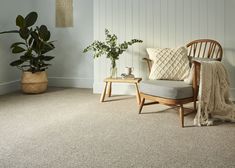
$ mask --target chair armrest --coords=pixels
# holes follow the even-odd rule
[[[196,60],[193,60],[192,63],[193,64],[197,66],[200,66],[201,64],[202,63]]]
[[[152,66],[152,60],[148,58],[143,58],[143,60],[147,62],[148,70],[148,74],[150,74]]]
[[[143,60],[148,61],[150,61],[151,63],[152,60],[148,58],[143,58]]]

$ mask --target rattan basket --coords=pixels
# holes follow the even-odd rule
[[[24,93],[35,94],[42,93],[46,91],[48,86],[48,82],[47,73],[44,71],[40,72],[33,73],[31,72],[24,72],[22,73],[21,84],[21,88]]]

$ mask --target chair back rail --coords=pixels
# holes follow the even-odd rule
[[[221,61],[222,60],[223,52],[222,46],[216,41],[215,40],[207,39],[201,39],[190,42],[186,45],[188,49],[188,55],[189,57],[198,58],[204,58],[213,59],[219,61]]]
[[[220,43],[214,40],[210,39],[198,39],[200,40],[195,40],[187,44],[186,46],[188,49],[188,55],[190,59],[193,58],[201,58],[210,59],[218,61],[220,61],[222,60],[223,52],[222,45],[221,47]],[[149,76],[152,66],[152,62],[150,59],[146,58],[142,59],[145,60],[147,62],[148,74]]]

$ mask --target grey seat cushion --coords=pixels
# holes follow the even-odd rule
[[[140,84],[140,92],[144,93],[149,95],[156,96],[164,98],[176,99],[180,99],[189,98],[193,96],[193,90],[192,85],[186,84],[185,82],[181,81],[162,80],[145,80],[147,81],[142,81]]]

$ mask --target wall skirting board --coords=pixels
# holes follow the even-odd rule
[[[15,80],[13,81],[0,83],[0,95],[1,95],[9,93],[16,91],[20,89],[20,84],[19,80]]]
[[[67,77],[50,77],[48,78],[49,82],[49,86],[62,87],[67,87],[84,88],[92,88],[93,84],[93,79],[91,78],[83,78]]]
[[[92,88],[93,83],[93,79],[91,78],[74,78],[56,77],[50,77],[48,78],[49,82],[49,86],[60,87],[66,87],[83,88]],[[2,95],[13,92],[19,90],[20,90],[20,80],[17,80],[13,81],[0,83],[0,95]]]

